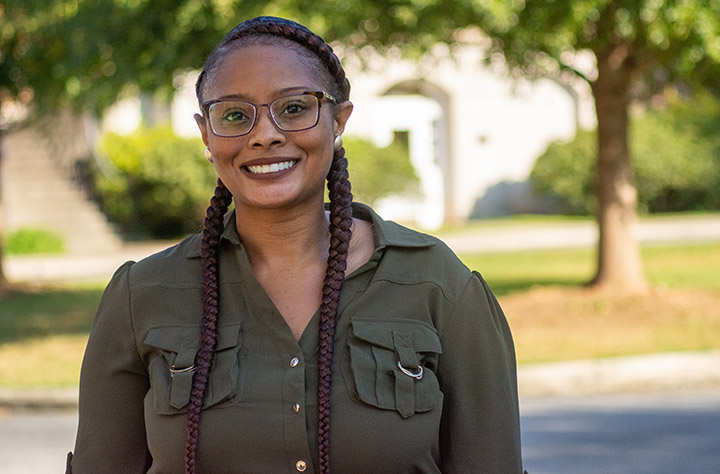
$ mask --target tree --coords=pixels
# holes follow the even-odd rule
[[[720,126],[720,100],[708,94],[700,94],[691,98],[678,96],[671,87],[666,93],[655,98],[656,106],[648,105],[647,110],[634,112],[631,121],[629,144],[640,212],[656,213],[707,210],[720,210],[720,137],[717,132]],[[531,186],[538,196],[550,196],[555,198],[562,213],[589,215],[595,211],[593,192],[594,165],[597,147],[597,132],[580,129],[572,141],[558,141],[551,143],[537,159],[530,175]]]
[[[594,286],[638,291],[647,288],[633,231],[636,199],[627,141],[628,110],[633,92],[641,85],[683,80],[689,85],[712,83],[717,89],[720,85],[720,0],[510,0],[360,0],[355,2],[287,0],[271,2],[253,0],[142,0],[108,2],[104,0],[6,0],[0,10],[0,89],[6,97],[32,96],[35,108],[50,110],[63,106],[99,113],[130,87],[136,92],[171,92],[176,73],[199,66],[222,35],[240,20],[262,13],[279,14],[298,19],[329,40],[338,40],[351,47],[398,47],[412,53],[423,53],[439,43],[455,44],[464,40],[466,30],[479,28],[492,39],[491,52],[501,54],[513,72],[531,77],[554,76],[569,72],[588,81],[595,98],[598,123],[598,152],[596,188],[600,237]],[[583,73],[574,60],[587,51],[596,63],[590,73]]]
[[[4,0],[0,6],[0,141],[5,130],[4,111],[17,104],[29,107],[28,121],[42,120],[43,116],[68,107],[79,113],[92,113],[99,115],[125,93],[146,93],[169,97],[177,74],[192,68],[198,68],[214,45],[236,21],[237,16],[258,13],[265,4],[254,0],[244,1],[242,10],[236,9],[233,1],[163,0],[142,0],[122,2],[109,2],[105,0]],[[8,287],[2,271],[2,223],[0,219],[0,292]]]
[[[720,3],[716,0],[697,2],[686,0],[534,0],[492,1],[407,0],[403,1],[368,0],[347,6],[328,23],[328,32],[335,38],[348,37],[357,45],[368,44],[384,47],[391,45],[421,52],[437,42],[457,43],[464,29],[477,26],[492,39],[491,51],[502,55],[512,72],[529,77],[557,76],[569,72],[589,82],[595,101],[598,126],[597,171],[595,189],[598,206],[597,218],[599,230],[597,272],[590,285],[601,288],[628,291],[643,291],[647,288],[638,245],[633,233],[637,200],[628,147],[628,113],[634,91],[646,89],[655,82],[684,81],[686,85],[710,84],[717,87],[720,79]],[[583,53],[590,53],[596,66],[583,73],[576,60]],[[348,26],[355,31],[348,36]]]

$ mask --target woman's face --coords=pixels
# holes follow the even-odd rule
[[[350,101],[335,105],[325,99],[321,104],[318,125],[303,131],[285,132],[278,129],[272,121],[267,107],[258,107],[256,123],[248,134],[238,137],[221,137],[214,134],[206,118],[200,115],[195,116],[204,142],[212,152],[214,165],[219,176],[233,195],[237,207],[249,206],[253,208],[276,209],[291,207],[314,200],[322,202],[325,180],[332,161],[334,138],[341,133],[352,110]],[[204,102],[231,97],[257,104],[268,104],[276,99],[292,94],[310,91],[328,91],[327,77],[316,73],[302,61],[295,49],[281,44],[275,45],[244,45],[225,55],[205,89]]]

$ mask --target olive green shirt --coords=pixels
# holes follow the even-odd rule
[[[382,220],[366,206],[354,204],[354,217],[372,222],[376,248],[370,260],[345,279],[340,301],[333,364],[330,457],[333,474],[473,473],[514,474],[522,473],[515,359],[511,333],[501,309],[480,275],[467,269],[440,240]],[[184,469],[185,413],[190,395],[192,371],[181,372],[193,364],[199,341],[202,312],[200,238],[197,234],[173,247],[136,263],[128,262],[115,273],[104,294],[90,336],[81,373],[79,427],[73,462],[73,474],[182,474]],[[201,420],[197,460],[198,474],[252,473],[267,474],[317,472],[317,312],[298,341],[253,274],[231,215],[221,239],[219,278],[220,309],[218,340]]]

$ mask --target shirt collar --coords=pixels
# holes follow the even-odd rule
[[[367,221],[372,224],[376,251],[389,247],[420,248],[435,246],[435,240],[428,235],[411,230],[392,221],[384,221],[370,206],[360,203],[352,202],[353,217]],[[234,245],[242,245],[235,223],[235,210],[224,216],[224,229],[221,235],[221,240],[225,240]],[[197,243],[190,248],[187,254],[187,258],[195,258],[200,257],[200,239],[196,239]]]
[[[353,217],[365,220],[372,224],[376,250],[378,250],[388,247],[394,247],[417,248],[430,247],[435,245],[435,239],[428,235],[411,230],[392,221],[385,221],[371,208],[365,204],[357,203],[352,203]]]

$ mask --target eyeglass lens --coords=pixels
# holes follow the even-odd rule
[[[316,96],[308,94],[298,94],[277,99],[268,105],[273,122],[282,131],[298,131],[314,127],[317,123],[319,116],[319,101]],[[249,133],[256,120],[257,109],[261,107],[245,101],[235,100],[228,100],[212,104],[208,109],[211,125],[215,133],[222,136],[237,136]]]

